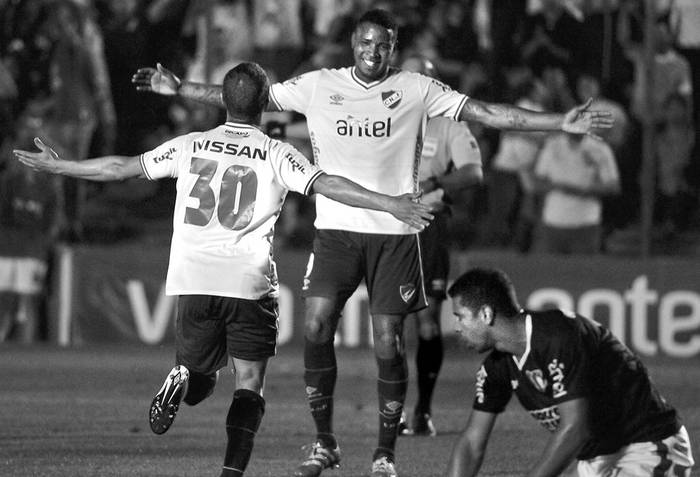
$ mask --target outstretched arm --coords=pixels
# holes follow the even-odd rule
[[[220,107],[225,107],[222,97],[222,86],[184,81],[177,77],[174,73],[157,63],[156,68],[146,67],[138,69],[136,73],[132,76],[132,83],[134,83],[137,91],[150,92],[168,96],[176,95],[203,103]],[[271,102],[268,106],[267,111],[277,111]]]
[[[477,121],[494,128],[506,130],[547,131],[563,131],[576,134],[586,134],[601,139],[591,131],[597,128],[610,128],[613,124],[612,113],[609,111],[589,110],[592,99],[583,104],[573,108],[564,114],[532,111],[512,105],[506,104],[489,103],[469,98],[460,114],[460,121]]]
[[[113,155],[78,161],[62,160],[54,150],[42,142],[40,138],[35,138],[34,142],[40,152],[35,152],[20,150],[12,150],[19,161],[35,170],[61,175],[101,182],[121,180],[134,177],[146,177],[139,161],[139,156],[119,156]]]
[[[490,413],[476,410],[472,410],[465,429],[456,442],[452,452],[446,476],[449,477],[472,477],[476,475],[481,466],[490,435],[496,420],[497,414]]]
[[[388,212],[399,220],[419,230],[423,230],[433,218],[430,206],[419,202],[420,193],[405,194],[398,196],[390,196],[369,190],[341,176],[322,174],[313,184],[313,192],[321,194],[331,199],[351,206]]]
[[[164,67],[158,62],[156,68],[146,67],[138,69],[136,73],[132,76],[132,83],[135,84],[137,91],[150,92],[168,96],[179,95],[183,97],[219,107],[224,107],[222,96],[222,87],[219,85],[212,85],[183,81],[172,72]]]

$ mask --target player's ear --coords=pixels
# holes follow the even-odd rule
[[[480,307],[478,315],[479,317],[485,324],[490,326],[493,322],[494,318],[494,312],[492,307],[488,305],[484,305]]]

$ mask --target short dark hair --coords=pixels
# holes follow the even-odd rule
[[[448,289],[448,296],[474,311],[486,305],[490,306],[494,312],[508,316],[514,316],[521,309],[517,299],[514,287],[510,279],[503,271],[493,268],[473,268],[461,275]]]
[[[253,62],[243,62],[228,71],[225,76],[223,81],[222,98],[228,112],[235,117],[254,118],[263,112],[267,106],[269,98],[269,89],[270,85],[268,76],[261,66]]]
[[[377,25],[394,32],[394,39],[398,34],[398,24],[393,15],[388,11],[381,9],[373,9],[366,12],[360,17],[356,23],[355,28],[364,23],[369,23]]]

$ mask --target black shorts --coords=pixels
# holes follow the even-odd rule
[[[399,314],[404,315],[427,307],[426,302],[418,240],[418,235],[404,235],[370,234],[326,229],[317,231],[303,284],[303,297],[318,296],[337,298],[343,304],[354,292],[362,280],[366,280],[371,314]]]
[[[443,300],[447,298],[446,290],[449,271],[449,248],[448,215],[445,213],[437,213],[429,226],[420,233],[420,239],[421,251],[426,289],[428,296]]]
[[[176,364],[182,364],[192,371],[204,374],[212,374],[227,365],[229,356],[250,361],[258,361],[275,355],[278,326],[278,304],[276,299],[268,297],[258,300],[250,300],[226,297],[202,295],[180,295],[178,299],[176,326]]]

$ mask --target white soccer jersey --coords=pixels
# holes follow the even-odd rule
[[[370,189],[390,195],[395,195],[417,191],[420,156],[428,117],[444,116],[457,120],[467,97],[438,81],[417,73],[403,71],[391,68],[384,79],[367,83],[358,78],[353,67],[338,69],[325,69],[313,71],[281,83],[273,84],[270,91],[271,102],[280,110],[292,110],[306,115],[315,162],[328,173],[344,176]],[[320,229],[338,229],[364,233],[409,234],[417,231],[385,212],[350,207],[319,195],[316,200],[317,216],[315,226]]]
[[[173,233],[166,287],[167,295],[200,294],[254,299],[276,294],[278,286],[272,248],[274,226],[288,190],[306,194],[322,171],[290,145],[270,138],[253,126],[228,122],[212,130],[179,136],[142,155],[141,163],[146,176],[151,180],[170,177],[177,178],[177,191],[173,220]]]
[[[425,180],[431,177],[440,177],[453,168],[458,169],[468,164],[481,165],[482,163],[479,145],[465,122],[457,122],[444,117],[439,117],[428,120],[422,151],[419,173],[419,180]]]

